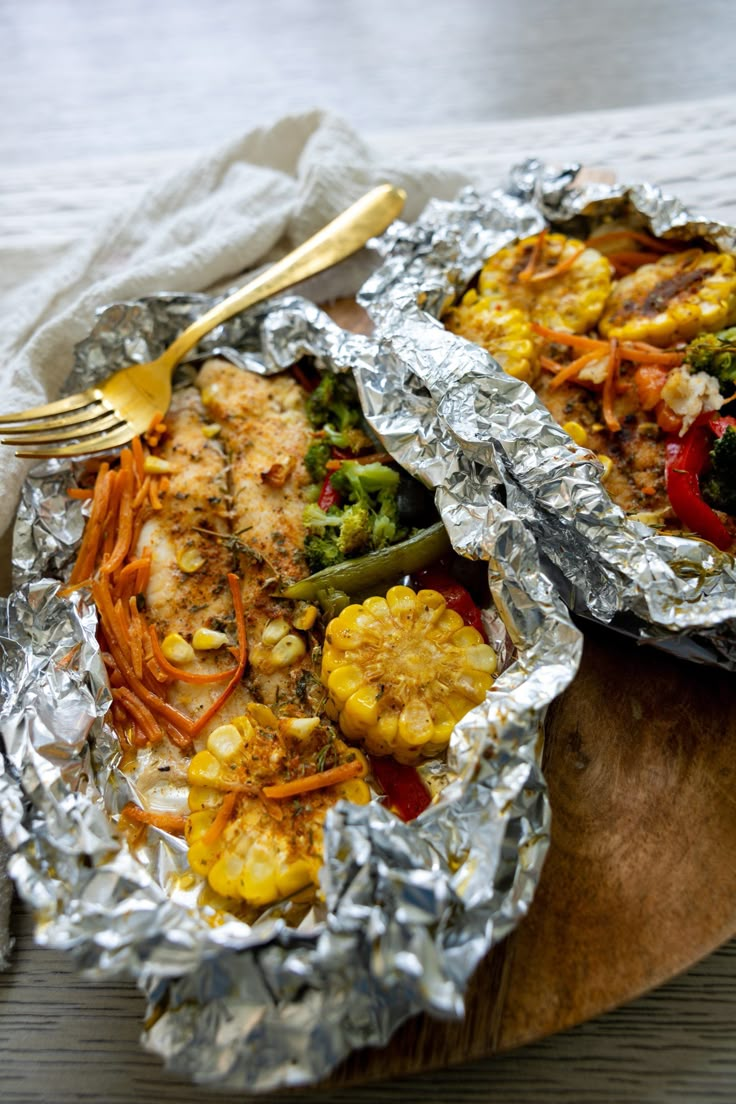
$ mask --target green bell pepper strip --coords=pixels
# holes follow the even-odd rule
[[[353,596],[377,591],[380,587],[423,568],[447,553],[452,548],[443,523],[438,523],[392,546],[328,567],[290,586],[280,596],[296,600],[319,601],[322,595],[337,591]]]

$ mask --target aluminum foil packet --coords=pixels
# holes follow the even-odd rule
[[[309,354],[323,369],[354,371],[368,419],[390,453],[430,487],[456,550],[470,559],[486,561],[493,604],[484,614],[486,632],[498,651],[501,672],[486,700],[457,724],[445,763],[428,763],[422,770],[443,782],[438,798],[417,820],[405,825],[376,800],[364,807],[341,803],[327,814],[320,900],[305,914],[288,901],[267,909],[251,925],[233,917],[217,923],[198,902],[199,889],[188,871],[184,842],[152,827],[143,846],[132,852],[116,824],[118,812],[131,796],[128,776],[119,770],[117,740],[104,719],[110,696],[95,636],[96,613],[87,600],[62,598],[58,592],[82,535],[83,506],[65,494],[75,477],[74,466],[55,460],[34,469],[25,486],[16,529],[14,560],[18,589],[0,608],[2,772],[0,782],[1,825],[13,851],[9,866],[21,895],[36,909],[38,942],[70,951],[89,977],[133,976],[148,999],[144,1045],[164,1057],[170,1068],[197,1081],[254,1091],[324,1078],[353,1048],[384,1044],[407,1017],[422,1011],[444,1018],[461,1017],[466,983],[488,949],[512,930],[532,900],[549,840],[549,802],[540,763],[544,709],[575,677],[582,639],[540,565],[535,542],[515,512],[501,504],[507,479],[497,444],[487,436],[477,413],[496,407],[496,384],[486,374],[447,400],[450,384],[439,345],[416,352],[402,326],[392,338],[387,322],[379,340],[345,333],[309,301],[293,297],[274,302],[213,333],[197,355],[218,351],[248,370],[272,373]],[[180,328],[212,303],[207,298],[162,296],[106,309],[89,338],[78,347],[71,391],[130,361],[154,357]]]
[[[526,384],[507,375],[486,351],[446,331],[438,319],[462,293],[488,258],[511,241],[532,235],[547,226],[584,238],[604,219],[618,218],[661,237],[705,239],[721,251],[736,253],[736,230],[687,210],[679,200],[648,184],[580,183],[580,165],[554,170],[535,160],[515,167],[506,186],[483,195],[466,188],[454,202],[432,201],[414,225],[395,224],[384,237],[384,263],[366,282],[358,297],[374,321],[384,358],[394,355],[426,380],[439,410],[463,450],[494,450],[506,505],[535,536],[541,560],[569,608],[688,659],[736,670],[736,569],[733,558],[702,541],[661,534],[630,518],[611,501],[601,482],[602,467],[591,452],[574,444]]]

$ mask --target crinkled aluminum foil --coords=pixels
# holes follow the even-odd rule
[[[736,669],[736,568],[733,558],[698,540],[660,534],[629,518],[612,502],[600,482],[601,467],[591,452],[574,444],[525,384],[508,376],[485,351],[448,332],[437,321],[492,254],[514,239],[527,237],[549,224],[584,238],[601,219],[625,219],[660,236],[688,239],[701,236],[723,251],[736,252],[736,230],[686,210],[678,200],[649,185],[577,184],[579,165],[556,171],[532,160],[514,169],[507,187],[482,196],[468,188],[453,202],[433,201],[414,225],[395,225],[384,237],[384,263],[363,286],[359,298],[374,320],[384,358],[397,357],[427,383],[438,409],[466,455],[482,458],[493,449],[508,506],[535,535],[543,564],[570,608],[688,659]]]
[[[116,740],[103,721],[109,695],[95,639],[95,611],[58,596],[58,579],[68,567],[81,534],[83,506],[64,495],[74,471],[59,460],[35,469],[25,487],[16,533],[14,557],[18,589],[0,609],[2,728],[5,751],[0,787],[3,829],[14,851],[10,868],[22,895],[37,909],[37,940],[70,951],[88,974],[101,979],[121,972],[134,976],[149,1000],[144,1044],[164,1057],[171,1068],[196,1080],[256,1091],[320,1079],[355,1047],[384,1044],[403,1019],[422,1010],[444,1018],[462,1015],[465,985],[483,954],[514,927],[532,900],[549,839],[549,805],[540,766],[542,721],[547,704],[569,684],[579,664],[581,637],[538,563],[535,542],[514,513],[499,504],[504,485],[495,444],[480,435],[475,403],[493,408],[496,385],[478,379],[479,394],[455,393],[449,402],[440,346],[425,348],[420,366],[403,333],[376,341],[344,333],[312,304],[292,297],[270,305],[213,334],[208,344],[257,372],[274,372],[305,352],[336,371],[354,367],[368,417],[392,453],[431,487],[456,549],[471,558],[486,560],[495,608],[485,615],[490,637],[500,651],[502,672],[486,701],[468,714],[453,735],[441,798],[416,821],[406,826],[376,802],[364,807],[341,804],[327,814],[322,905],[302,916],[289,903],[269,909],[251,926],[233,918],[216,926],[197,905],[183,842],[151,828],[148,844],[132,854],[115,829],[115,814],[131,795],[129,777],[118,770]],[[131,360],[147,360],[210,301],[200,297],[161,297],[108,309],[77,353],[71,391]]]

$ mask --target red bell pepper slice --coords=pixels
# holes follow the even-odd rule
[[[318,500],[318,505],[322,510],[327,511],[331,506],[341,506],[341,497],[338,491],[333,488],[330,482],[330,473],[325,478],[321,488]]]
[[[401,819],[407,822],[417,817],[431,803],[431,797],[414,766],[399,763],[391,757],[371,757],[370,762],[373,775],[385,793],[389,804]]]
[[[719,433],[713,422],[725,422],[727,419],[709,419],[708,422],[695,422],[682,438],[670,438],[665,445],[666,454],[665,477],[667,493],[674,512],[682,523],[724,552],[732,545],[732,537],[717,515],[703,499],[700,490],[699,478],[708,465],[713,435],[721,436],[727,425]]]
[[[481,617],[481,613],[467,589],[455,580],[450,573],[438,566],[422,569],[414,577],[418,586],[423,588],[435,590],[445,598],[447,607],[459,613],[466,624],[471,626],[480,632],[487,643],[487,639]]]

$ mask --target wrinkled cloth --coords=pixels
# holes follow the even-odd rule
[[[468,179],[461,173],[418,165],[381,163],[343,120],[316,110],[253,131],[191,161],[189,166],[155,182],[126,210],[111,212],[91,235],[65,257],[50,266],[43,251],[24,259],[24,280],[0,298],[0,413],[19,410],[56,398],[72,366],[74,345],[89,333],[97,312],[108,303],[168,291],[203,291],[232,284],[240,274],[277,257],[304,240],[370,188],[385,181],[404,187],[408,195],[404,218],[414,219],[431,196],[451,198]],[[307,294],[326,299],[355,293],[375,262],[367,250],[308,285]],[[0,502],[0,535],[5,533],[12,521],[27,463],[15,458],[8,449],[3,456],[3,493]],[[0,272],[8,273],[9,257],[0,243]]]

